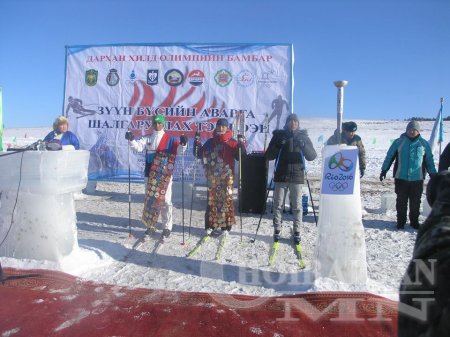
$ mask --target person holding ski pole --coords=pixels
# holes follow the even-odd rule
[[[302,189],[305,179],[305,164],[303,161],[303,157],[308,161],[313,161],[317,156],[316,152],[306,130],[299,128],[299,120],[297,114],[291,114],[287,117],[284,128],[285,129],[275,130],[264,155],[268,161],[278,159],[273,179],[275,184],[273,199],[274,206],[273,217],[274,234],[273,236],[274,242],[278,242],[280,238],[282,219],[283,202],[285,193],[289,190],[294,219],[293,230],[294,240],[295,244],[299,244],[301,239],[300,233],[300,229],[302,222]]]
[[[236,223],[233,200],[234,167],[235,160],[239,160],[239,147],[241,150],[241,155],[246,155],[246,141],[244,136],[238,136],[238,140],[232,139],[232,132],[229,128],[229,121],[225,118],[219,118],[212,136],[202,145],[199,135],[195,138],[193,152],[202,162],[207,182],[208,189],[207,200],[207,207],[205,215],[205,230],[208,232],[219,228],[230,232],[232,225]]]
[[[140,152],[145,150],[145,168],[144,172],[146,189],[142,219],[143,223],[147,228],[145,234],[149,235],[154,232],[160,215],[161,215],[163,226],[163,237],[168,238],[171,232],[173,223],[172,216],[172,176],[177,154],[184,153],[187,147],[187,138],[183,133],[179,140],[170,136],[164,131],[165,119],[164,115],[155,114],[152,119],[153,132],[137,140],[129,129],[125,134],[125,138],[130,141],[129,144],[132,149]]]

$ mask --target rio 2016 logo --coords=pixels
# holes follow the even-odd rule
[[[328,186],[331,191],[338,192],[342,192],[346,191],[350,184],[348,184],[354,180],[353,170],[354,166],[353,160],[346,158],[342,152],[337,152],[331,156],[328,162],[328,169],[333,172],[327,172],[324,177],[327,182],[329,182]]]
[[[331,169],[335,169],[337,168],[344,172],[348,172],[352,170],[353,168],[353,162],[349,159],[345,158],[342,152],[338,152],[331,156],[331,157],[328,163],[328,168]]]

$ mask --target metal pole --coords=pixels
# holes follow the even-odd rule
[[[182,161],[181,180],[182,186],[181,190],[182,196],[182,245],[186,244],[185,243],[185,220],[184,213],[185,209],[184,198],[184,186],[185,182],[184,175],[184,152],[183,150],[182,157]]]
[[[441,140],[440,137],[442,131],[443,133],[443,130],[441,130],[442,123],[441,123],[443,116],[443,103],[444,99],[442,96],[440,99],[440,111],[441,109],[440,118],[441,120],[438,122],[440,123],[439,128],[439,140]],[[443,142],[439,141],[439,156],[441,156],[442,152],[442,143]]]
[[[129,237],[131,237],[133,236],[131,232],[131,180],[130,161],[130,140],[128,140],[128,221],[129,233]]]
[[[342,124],[343,110],[344,91],[344,87],[348,85],[348,81],[342,80],[338,80],[340,81],[334,81],[334,85],[338,88],[337,99],[337,121],[338,139],[338,144],[341,144]]]

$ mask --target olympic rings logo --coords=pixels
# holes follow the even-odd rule
[[[330,169],[334,169],[338,168],[342,171],[347,172],[351,171],[353,168],[353,164],[352,160],[348,159],[343,156],[342,152],[338,152],[331,156],[331,157],[328,163],[329,170]]]
[[[346,182],[340,183],[342,182],[331,182],[329,185],[330,189],[333,191],[343,191],[348,188],[348,184]]]

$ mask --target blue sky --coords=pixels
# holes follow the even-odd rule
[[[450,115],[445,102],[450,93],[450,1],[446,0],[187,0],[0,0],[0,84],[3,90],[3,120],[6,128],[23,127],[50,127],[55,117],[62,113],[65,63],[65,46],[128,43],[206,42],[229,43],[293,43],[295,56],[294,73],[294,110],[301,117],[336,117],[336,89],[333,84],[334,80],[344,79],[349,81],[344,100],[344,119],[403,119],[415,116],[436,117],[440,104],[440,97],[444,97],[444,116]]]

